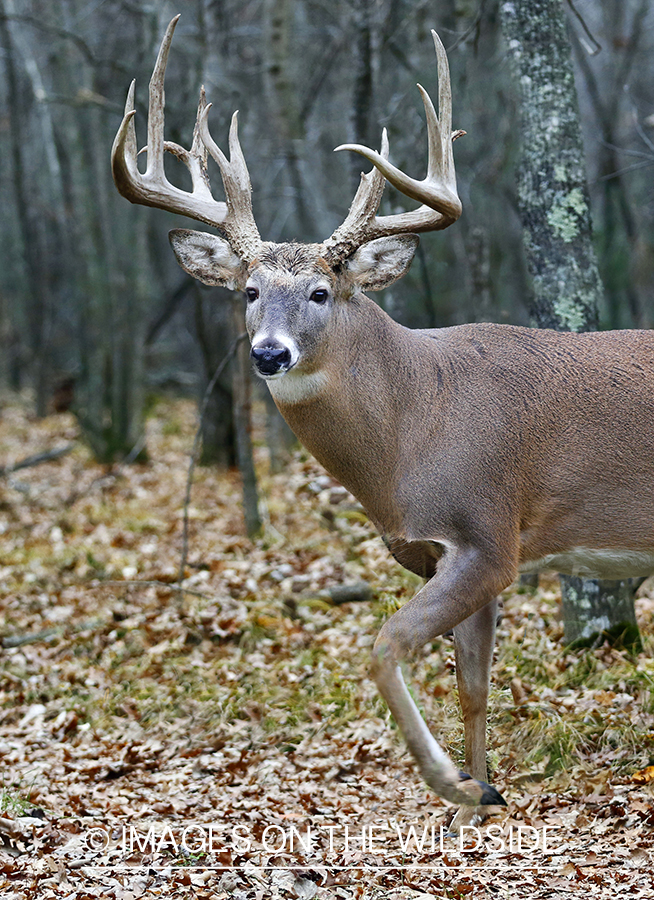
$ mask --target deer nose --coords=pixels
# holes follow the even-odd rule
[[[262,346],[254,346],[251,350],[251,356],[260,374],[270,376],[289,368],[291,363],[291,353],[289,348],[277,343],[269,342]]]

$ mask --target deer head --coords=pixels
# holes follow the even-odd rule
[[[171,245],[182,268],[203,283],[245,291],[247,302],[246,324],[252,343],[252,358],[257,372],[263,379],[278,379],[291,370],[306,375],[316,371],[322,356],[329,351],[333,321],[358,292],[381,290],[402,276],[409,267],[418,243],[417,233],[442,229],[453,223],[461,213],[452,154],[452,140],[463,132],[451,133],[451,95],[447,57],[437,33],[432,32],[438,64],[440,121],[427,92],[420,86],[428,128],[428,170],[424,181],[413,180],[390,163],[388,141],[384,130],[380,153],[353,143],[336,148],[356,151],[373,163],[373,171],[363,176],[347,217],[339,228],[321,244],[274,244],[262,241],[253,216],[250,179],[238,137],[237,112],[232,119],[229,137],[229,161],[210,135],[207,118],[210,107],[201,91],[191,151],[164,139],[164,74],[178,15],[168,25],[150,83],[146,172],[139,173],[134,118],[134,83],[130,86],[123,120],[111,151],[114,180],[120,192],[130,201],[179,213],[216,227],[218,235],[176,228],[170,234]],[[415,210],[391,216],[377,216],[386,179],[407,196],[423,204]],[[181,191],[167,180],[163,167],[166,150],[181,160],[191,173],[192,191]],[[207,171],[208,154],[220,168],[225,194],[225,203],[212,198]]]

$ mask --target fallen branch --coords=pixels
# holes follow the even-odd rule
[[[99,586],[116,586],[120,585],[164,588],[174,592],[195,596],[204,599],[212,599],[211,595],[189,588],[181,586],[177,583],[154,580],[124,579],[126,580],[109,580],[99,582]]]
[[[119,464],[111,464],[108,470],[96,477],[84,488],[74,488],[66,500],[65,506],[70,507],[80,499],[90,493],[94,488],[107,482],[116,479],[123,474],[123,467],[132,464],[144,448],[146,443],[146,436],[144,431],[139,437],[129,453]]]
[[[15,463],[6,466],[0,467],[0,477],[3,477],[21,469],[37,466],[43,463],[58,459],[68,454],[75,448],[76,444],[73,442],[62,447],[29,456]]]
[[[2,646],[4,649],[15,648],[27,644],[51,640],[51,639],[64,636],[71,632],[76,633],[84,631],[94,631],[109,624],[109,621],[104,619],[95,619],[90,621],[79,623],[72,625],[63,625],[27,634],[9,635],[2,638]]]
[[[33,643],[44,642],[61,637],[65,637],[85,631],[95,631],[113,624],[112,619],[97,619],[70,625],[63,625],[27,634],[8,635],[2,638],[0,644],[3,649],[10,649]],[[117,579],[96,582],[98,587],[112,586],[153,587],[166,589],[179,594],[187,594],[208,600],[212,599],[212,596],[190,588],[181,587],[177,584],[156,580],[140,580],[136,579],[126,580]]]
[[[335,585],[326,589],[324,592],[320,592],[320,595],[325,594],[330,600],[333,605],[340,605],[355,602],[367,602],[373,599],[373,591],[371,586],[365,581],[360,581],[353,583]]]
[[[64,633],[62,628],[51,628],[30,634],[20,635],[12,635],[2,638],[2,647],[5,649],[18,647],[30,643],[45,641]]]

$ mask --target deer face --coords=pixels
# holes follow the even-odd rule
[[[276,380],[292,371],[294,375],[315,375],[337,347],[335,343],[348,337],[338,325],[347,321],[347,305],[359,290],[378,290],[391,284],[405,273],[411,262],[418,243],[415,234],[381,238],[364,244],[342,263],[330,266],[322,255],[322,245],[284,244],[263,243],[258,257],[247,267],[225,239],[205,233],[179,229],[170,233],[170,240],[179,263],[187,272],[204,283],[244,289],[247,302],[246,324],[252,345],[251,354],[256,373],[267,381]]]
[[[278,379],[295,367],[297,373],[310,374],[320,368],[329,340],[330,323],[335,316],[334,305],[345,301],[351,293],[351,287],[344,283],[319,255],[317,248],[295,244],[268,245],[250,268],[245,287],[247,328],[252,344],[251,355],[256,373],[264,379]]]
[[[454,222],[460,214],[451,141],[465,132],[452,133],[449,70],[445,50],[436,33],[432,32],[438,62],[440,121],[428,94],[420,87],[427,119],[429,152],[426,178],[422,182],[410,177],[390,163],[387,133],[383,132],[380,152],[352,143],[335,148],[356,151],[373,163],[375,169],[363,175],[347,216],[329,238],[319,245],[273,244],[262,241],[253,215],[250,178],[239,141],[236,112],[229,128],[229,160],[211,137],[207,117],[209,108],[202,88],[191,150],[164,140],[164,74],[178,15],[170,22],[160,48],[151,81],[148,120],[147,170],[141,174],[137,162],[139,153],[135,127],[134,82],[129,90],[124,115],[112,149],[112,170],[118,190],[132,202],[166,209],[220,228],[221,236],[179,229],[171,232],[170,239],[179,263],[188,273],[208,284],[244,290],[248,299],[247,325],[253,342],[252,355],[259,376],[280,385],[289,373],[315,373],[330,346],[338,350],[348,339],[348,303],[358,290],[379,290],[402,276],[409,266],[418,242],[415,232],[441,230]],[[423,204],[410,212],[377,216],[386,179],[404,194]],[[177,155],[190,172],[192,191],[183,191],[171,184],[165,176],[164,151]],[[207,164],[209,154],[220,168],[226,201],[216,201],[210,190]]]

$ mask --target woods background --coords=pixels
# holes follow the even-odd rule
[[[180,271],[168,247],[167,230],[188,222],[157,210],[133,207],[118,195],[112,183],[108,158],[130,80],[136,76],[137,135],[144,146],[148,80],[166,23],[182,11],[166,79],[166,137],[189,147],[200,83],[214,106],[209,120],[215,140],[225,148],[229,117],[239,108],[240,133],[253,184],[255,213],[263,239],[313,241],[325,237],[343,220],[363,166],[354,154],[332,153],[344,141],[378,146],[383,125],[389,130],[391,159],[405,171],[420,178],[426,162],[426,137],[417,80],[436,96],[436,68],[429,28],[438,30],[447,48],[452,71],[454,126],[468,132],[455,146],[459,191],[465,211],[455,229],[424,238],[409,276],[382,294],[380,301],[397,320],[415,328],[484,320],[527,324],[530,297],[515,198],[515,164],[521,131],[496,1],[490,0],[329,0],[185,0],[176,3],[133,0],[0,0],[0,239],[3,250],[0,277],[0,387],[33,388],[37,413],[70,403],[98,459],[111,460],[139,451],[148,397],[166,389],[201,395],[232,341],[235,326],[228,292],[197,285]],[[578,0],[565,3],[581,108],[597,250],[606,295],[600,313],[602,328],[649,327],[654,317],[654,92],[654,10],[650,0]],[[205,430],[205,457],[224,464],[233,461],[230,375],[226,372],[215,389]],[[172,156],[166,161],[170,178],[185,187],[186,170]],[[388,189],[381,208],[385,215],[403,206],[404,201]],[[214,191],[220,197],[220,178],[214,169]]]
[[[468,132],[454,147],[464,216],[447,232],[424,236],[409,276],[376,297],[391,315],[409,326],[442,326],[482,320],[528,324],[533,307],[517,193],[521,132],[515,60],[522,46],[501,33],[519,0],[464,0],[0,0],[0,440],[4,478],[0,509],[0,671],[0,892],[8,899],[156,896],[370,898],[429,896],[561,898],[654,895],[654,649],[654,582],[641,585],[636,605],[643,652],[603,641],[571,648],[563,632],[557,579],[505,590],[493,670],[488,761],[493,784],[510,799],[511,822],[554,831],[554,856],[467,854],[462,868],[443,855],[392,848],[378,857],[352,850],[325,859],[229,847],[216,853],[191,852],[162,839],[155,851],[121,846],[122,827],[179,829],[198,821],[259,825],[279,821],[420,821],[447,814],[410,762],[370,679],[370,649],[380,624],[415,593],[419,580],[394,563],[357,502],[301,450],[282,458],[289,435],[250,372],[244,341],[209,396],[207,389],[242,329],[242,297],[195,283],[177,267],[166,232],[189,221],[124,201],[112,184],[109,157],[130,81],[136,76],[137,135],[144,146],[148,82],[165,25],[181,11],[168,68],[166,137],[189,147],[201,83],[213,105],[209,127],[224,149],[231,113],[239,108],[241,141],[253,181],[255,215],[264,240],[320,240],[341,222],[357,187],[362,161],[332,149],[345,141],[379,146],[382,126],[389,129],[392,162],[419,179],[426,165],[426,133],[417,80],[437,97],[436,65],[429,28],[438,29],[451,61],[455,128]],[[536,22],[544,6],[565,10],[581,110],[597,255],[603,281],[600,328],[654,325],[654,0],[530,0]],[[447,634],[423,648],[412,666],[424,715],[447,737],[447,751],[463,766],[463,734],[456,698],[454,647]],[[228,466],[236,461],[235,427],[248,413],[247,387],[259,391],[254,430],[264,529],[257,541],[245,536],[240,472],[211,465],[188,470],[199,399],[207,397],[202,460]],[[172,156],[166,162],[169,179],[188,187],[186,170]],[[381,213],[404,209],[404,200],[387,189]],[[553,152],[533,182],[544,185],[559,160]]]

